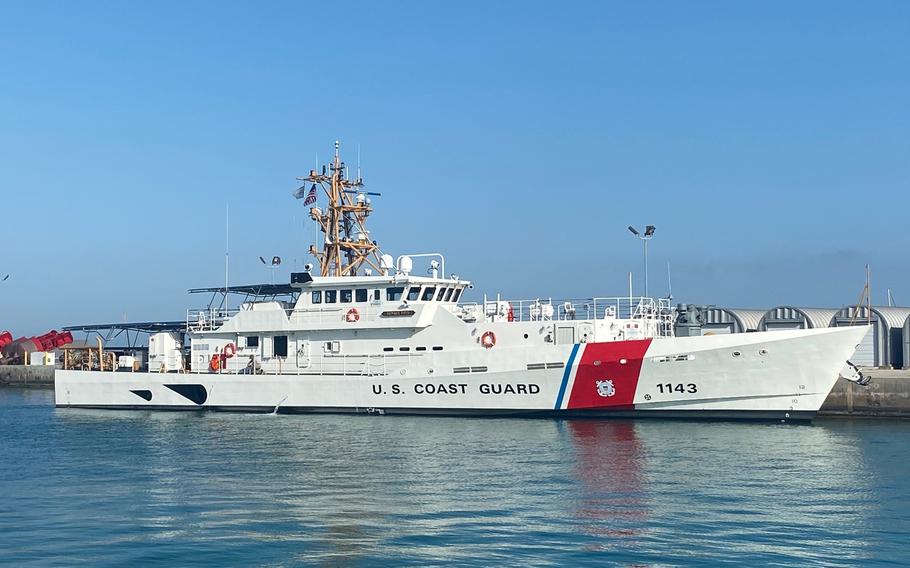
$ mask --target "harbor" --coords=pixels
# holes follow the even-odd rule
[[[0,100],[0,565],[21,568],[105,567],[372,568],[678,567],[879,568],[908,565],[910,416],[910,168],[910,2],[697,3],[547,2],[123,3],[9,3],[0,22],[4,74]]]

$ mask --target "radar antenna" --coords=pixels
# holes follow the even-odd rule
[[[308,188],[306,184],[296,190],[294,197],[304,200],[304,205],[314,205],[310,210],[310,216],[317,224],[324,236],[321,251],[314,243],[308,250],[319,262],[321,276],[355,276],[365,264],[381,273],[379,245],[371,239],[364,223],[373,210],[368,196],[378,196],[382,194],[364,191],[363,181],[358,170],[356,179],[349,179],[347,165],[340,159],[339,144],[336,140],[334,158],[329,167],[323,166],[321,173],[316,169],[311,170],[308,176],[296,178],[312,186]],[[324,211],[316,205],[317,184],[327,196],[328,203]]]

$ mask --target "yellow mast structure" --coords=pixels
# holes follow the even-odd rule
[[[356,180],[348,177],[346,164],[340,159],[339,144],[336,140],[334,158],[328,169],[323,165],[321,173],[311,169],[309,176],[296,179],[312,184],[310,193],[314,193],[317,185],[323,190],[329,202],[324,210],[316,206],[310,208],[310,216],[318,225],[323,234],[323,244],[320,251],[314,243],[308,250],[319,262],[321,276],[355,276],[365,264],[381,273],[380,253],[378,244],[370,238],[365,225],[366,219],[373,211],[368,195],[380,195],[364,191],[363,181],[358,170]],[[295,197],[309,199],[305,184],[295,192]]]

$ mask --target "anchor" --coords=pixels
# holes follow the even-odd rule
[[[842,378],[847,381],[855,383],[862,386],[866,386],[871,382],[871,377],[864,375],[860,369],[853,363],[849,360],[847,360],[845,365],[839,374],[839,378]]]

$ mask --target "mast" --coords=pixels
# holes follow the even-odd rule
[[[309,251],[319,262],[321,276],[354,276],[366,265],[381,273],[379,245],[371,239],[364,223],[373,210],[368,196],[379,196],[379,193],[363,191],[364,184],[358,170],[356,179],[349,179],[346,164],[340,159],[339,144],[336,140],[333,162],[327,168],[324,164],[320,173],[315,169],[310,171],[309,176],[296,179],[312,184],[308,194],[306,184],[297,190],[294,197],[305,198],[304,205],[315,201],[316,185],[322,188],[329,201],[324,211],[317,206],[310,207],[310,216],[324,235],[321,251],[315,244],[310,245]]]

